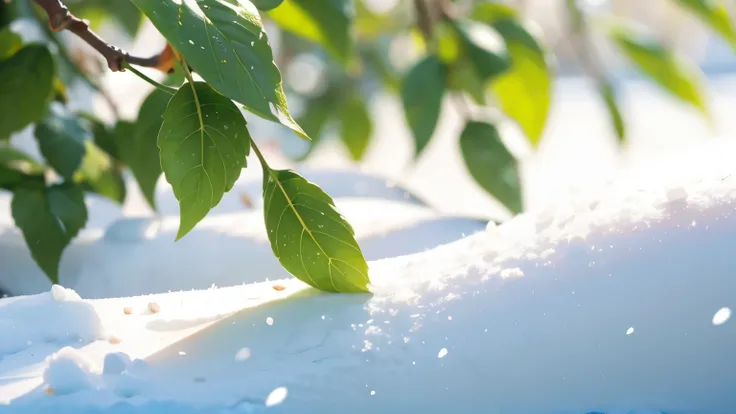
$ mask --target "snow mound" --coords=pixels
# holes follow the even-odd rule
[[[103,338],[105,334],[100,318],[95,309],[92,305],[84,301],[72,290],[64,288],[58,285],[53,285],[50,291],[32,296],[5,299],[0,301],[0,357],[21,351],[38,343],[51,343],[80,345]]]

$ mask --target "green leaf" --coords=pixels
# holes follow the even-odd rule
[[[509,69],[510,65],[510,61],[503,38],[490,26],[470,20],[459,20],[455,22],[455,27],[459,36],[466,58],[470,60],[478,74],[481,80],[485,82],[503,73]]]
[[[0,115],[0,140],[6,139],[13,133],[21,130],[30,124],[37,121],[44,116],[53,91],[54,66],[52,57],[46,46],[36,45],[29,45],[21,49],[8,59],[0,62]]]
[[[691,104],[700,110],[706,116],[710,117],[705,97],[701,89],[703,76],[699,69],[680,58],[673,52],[649,37],[638,36],[624,27],[620,26],[613,29],[611,33],[613,39],[619,48],[628,59],[642,71],[668,92],[683,101]]]
[[[691,11],[710,27],[713,31],[717,33],[722,37],[736,50],[736,33],[727,9],[723,1],[717,0],[675,0],[675,2],[687,10]]]
[[[354,230],[343,216],[337,210],[331,197],[314,184],[290,170],[272,170],[264,167],[264,216],[268,236],[273,252],[284,268],[297,278],[313,287],[324,291],[352,293],[368,292],[367,286],[370,281],[368,275],[368,267],[361,250],[354,236]]]
[[[478,105],[485,105],[487,100],[486,97],[486,85],[479,77],[474,67],[466,58],[457,62],[450,67],[447,82],[447,88],[453,91],[466,92]]]
[[[494,26],[504,38],[511,58],[512,65],[509,71],[501,75],[491,83],[491,89],[497,97],[504,112],[518,123],[534,148],[538,147],[543,135],[551,105],[552,83],[552,74],[547,61],[544,50],[534,37],[515,21],[504,20],[495,22]]]
[[[58,283],[58,268],[63,252],[71,241],[85,225],[87,220],[87,212],[83,193],[80,188],[70,183],[65,183],[44,188],[40,187],[22,187],[15,190],[11,206],[12,214],[16,225],[21,231],[33,258],[37,264],[45,273],[53,283]]]
[[[85,154],[80,168],[75,175],[75,182],[82,184],[83,188],[101,195],[121,204],[125,201],[126,193],[125,181],[120,170],[114,160],[105,152],[99,148],[91,141],[85,141]]]
[[[52,112],[36,125],[34,133],[39,145],[40,152],[53,169],[66,180],[73,180],[74,175],[81,165],[86,151],[86,146],[85,142],[92,139],[90,132],[83,123],[84,119]]]
[[[337,110],[336,105],[338,101],[335,96],[335,92],[334,87],[329,87],[323,94],[318,97],[310,99],[306,104],[306,108],[303,114],[298,118],[298,122],[312,139],[308,143],[308,149],[295,160],[302,161],[309,157],[321,141],[323,130]]]
[[[363,157],[370,141],[373,130],[372,122],[368,110],[360,96],[356,93],[352,93],[343,103],[340,112],[340,128],[341,140],[346,146],[351,156],[354,161],[360,161]]]
[[[231,100],[219,94],[207,84],[202,82],[184,84],[169,102],[158,137],[162,169],[168,182],[172,185],[174,193],[180,204],[180,223],[177,240],[183,237],[219,203],[225,193],[232,188],[246,164],[246,158],[250,149],[250,136],[247,130],[245,120],[239,110]]]
[[[415,144],[415,157],[419,156],[429,142],[434,132],[440,113],[442,101],[445,91],[445,81],[447,70],[441,61],[435,56],[428,56],[421,60],[407,72],[401,87],[401,97],[407,121],[411,129]]]
[[[460,135],[460,147],[466,165],[472,177],[484,190],[494,197],[513,213],[518,213],[523,211],[521,181],[517,161],[505,146],[495,126],[487,123],[469,121]]]
[[[623,144],[626,140],[625,124],[621,113],[618,106],[612,85],[606,82],[599,86],[599,92],[603,99],[616,134],[617,139],[619,144]]]
[[[225,96],[242,104],[251,112],[266,119],[279,122],[304,137],[308,138],[302,129],[291,117],[283,89],[281,75],[273,60],[273,54],[256,7],[247,0],[206,0],[190,1],[160,0],[131,0],[140,9],[194,70],[212,87]]]
[[[163,121],[163,117],[170,99],[171,95],[155,88],[146,98],[139,109],[138,118],[135,124],[119,121],[116,126],[115,137],[120,156],[124,163],[129,167],[135,178],[142,193],[152,209],[156,210],[155,198],[156,186],[162,173],[161,164],[157,139]]]
[[[349,62],[353,47],[353,37],[351,31],[351,24],[354,17],[355,11],[351,0],[284,0],[283,4],[269,13],[270,17],[284,30],[322,45],[327,51],[341,63],[345,65]]]
[[[277,7],[282,4],[284,0],[253,0],[253,3],[259,10],[264,11],[268,11],[273,9]]]
[[[19,50],[22,46],[22,38],[15,32],[11,31],[9,27],[4,27],[0,32],[0,60],[3,60],[11,56]]]
[[[0,144],[0,188],[13,190],[15,186],[23,184],[26,180],[34,180],[43,182],[44,166],[40,164],[31,157],[24,153],[11,147]]]

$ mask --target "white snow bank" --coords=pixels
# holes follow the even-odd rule
[[[8,298],[0,301],[0,356],[15,353],[40,343],[78,344],[98,340],[105,335],[98,315],[93,306],[83,300],[72,290],[67,289],[55,284],[49,292],[20,298]]]
[[[370,262],[373,295],[338,295],[315,292],[294,279],[234,287],[140,297],[89,301],[111,334],[121,335],[122,342],[99,341],[79,350],[94,364],[102,367],[107,354],[123,351],[130,359],[145,358],[147,368],[120,391],[119,380],[94,382],[92,387],[66,395],[48,395],[32,367],[18,367],[11,373],[0,360],[0,395],[13,394],[7,412],[122,413],[200,412],[337,413],[438,413],[541,414],[630,413],[731,414],[736,411],[736,353],[736,325],[726,316],[736,305],[736,254],[736,167],[731,159],[736,149],[734,143],[721,143],[703,151],[690,151],[682,158],[637,172],[592,194],[581,196],[427,252]]]

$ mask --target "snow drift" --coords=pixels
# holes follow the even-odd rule
[[[633,173],[592,193],[561,202],[547,210],[519,216],[512,221],[426,252],[370,262],[372,295],[340,295],[320,293],[293,279],[216,289],[115,299],[87,300],[99,316],[104,328],[123,341],[100,340],[77,348],[84,361],[58,346],[59,356],[39,365],[19,363],[33,351],[33,346],[0,360],[0,395],[14,395],[0,412],[139,412],[397,413],[412,412],[435,413],[545,414],[628,413],[732,414],[736,409],[736,353],[736,327],[729,318],[735,305],[736,233],[736,172],[730,160],[735,145],[722,143],[702,153],[688,152],[688,158],[704,161],[684,170],[679,160]],[[78,385],[58,394],[43,376],[60,361],[77,361],[71,372],[86,372],[88,381],[72,376]],[[130,283],[144,283],[130,266]],[[23,315],[11,313],[2,316],[10,323]],[[13,302],[32,301],[37,297],[20,297]]]

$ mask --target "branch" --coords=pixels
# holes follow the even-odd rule
[[[68,30],[83,40],[104,57],[110,70],[115,71],[124,71],[124,62],[146,67],[155,68],[169,74],[173,69],[173,62],[167,62],[167,52],[170,52],[169,46],[160,54],[146,58],[132,56],[118,48],[109,44],[91,30],[87,21],[82,20],[72,14],[60,0],[32,0],[45,11],[48,17],[50,29],[54,32]]]

